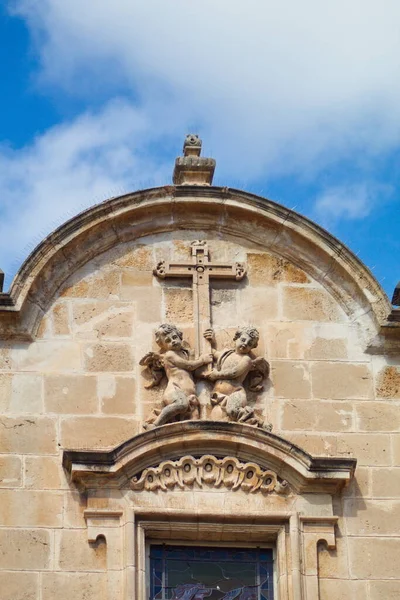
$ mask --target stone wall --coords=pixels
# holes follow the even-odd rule
[[[262,334],[256,354],[268,358],[272,373],[263,393],[253,396],[251,400],[273,426],[273,432],[293,442],[314,455],[357,457],[356,477],[349,488],[335,499],[334,508],[339,520],[336,550],[319,550],[320,598],[394,599],[400,597],[400,368],[395,360],[367,353],[364,326],[356,314],[347,314],[328,290],[297,266],[256,246],[208,231],[185,231],[142,238],[138,241],[123,243],[95,258],[71,275],[55,299],[51,300],[34,342],[0,342],[0,585],[2,600],[106,599],[106,546],[101,539],[89,545],[83,512],[86,507],[85,496],[68,481],[60,460],[64,449],[109,449],[137,434],[162,393],[162,387],[146,390],[139,361],[148,350],[155,350],[154,329],[162,322],[176,323],[184,332],[184,338],[193,345],[192,291],[189,282],[159,281],[151,273],[159,260],[189,260],[191,240],[207,239],[213,262],[240,261],[247,263],[248,277],[241,282],[213,282],[210,308],[219,349],[230,344],[237,325],[254,324]]]

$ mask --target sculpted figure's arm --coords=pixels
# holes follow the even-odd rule
[[[185,370],[190,371],[194,371],[200,367],[209,364],[213,362],[213,358],[212,354],[206,354],[201,356],[197,359],[192,360],[188,359],[185,359],[174,352],[167,352],[166,357],[171,364],[176,367]]]
[[[223,369],[219,370],[213,370],[209,373],[204,376],[211,381],[215,381],[225,379],[227,380],[232,379],[236,379],[243,376],[247,375],[251,367],[252,360],[247,356],[243,356],[235,365],[228,368]]]
[[[212,355],[215,360],[218,360],[220,356],[222,353],[221,351],[217,351],[215,347],[215,336],[214,332],[212,328],[208,328],[210,329],[206,329],[203,335],[204,338],[206,339],[210,342]]]

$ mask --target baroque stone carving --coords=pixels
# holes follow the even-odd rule
[[[168,383],[160,407],[154,410],[151,416],[144,425],[145,429],[165,424],[178,419],[199,418],[199,406],[192,374],[196,369],[212,362],[212,353],[201,356],[197,359],[191,359],[188,345],[184,346],[182,333],[175,325],[162,324],[157,330],[155,336],[156,341],[160,348],[160,353],[149,352],[141,359],[139,364],[147,367],[151,374],[153,380],[145,387],[149,388],[159,385],[165,373]]]
[[[259,339],[259,331],[253,327],[238,327],[233,339],[234,347],[218,351],[214,348],[215,340],[212,329],[207,329],[203,336],[213,344],[213,357],[216,362],[214,369],[202,375],[205,379],[214,383],[211,399],[212,406],[219,406],[229,420],[245,423],[271,430],[271,425],[265,423],[263,418],[255,413],[254,408],[248,405],[248,400],[245,386],[251,391],[258,392],[263,389],[262,381],[268,377],[270,369],[269,364],[264,358],[252,356],[252,350],[257,347]]]
[[[234,491],[240,489],[249,493],[261,492],[266,495],[273,492],[280,493],[289,493],[289,487],[286,481],[278,479],[277,474],[270,470],[265,470],[255,463],[250,462],[244,463],[233,457],[226,457],[219,459],[211,455],[205,455],[199,458],[191,456],[185,456],[176,461],[170,460],[162,462],[159,466],[145,469],[140,475],[131,481],[131,489],[135,491],[145,490],[150,491],[160,490],[165,491],[176,488],[185,489],[198,485],[201,489],[204,485],[218,488],[223,486]]]

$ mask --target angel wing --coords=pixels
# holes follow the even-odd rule
[[[262,391],[263,387],[262,382],[269,377],[270,370],[270,365],[265,359],[261,357],[256,357],[252,362],[252,366],[251,370],[249,374],[249,381],[248,390],[256,392]]]
[[[159,385],[165,373],[162,358],[158,353],[153,352],[149,352],[140,360],[139,364],[142,366],[145,366],[150,373],[152,380],[147,384],[145,384],[145,388],[149,389],[158,385]]]

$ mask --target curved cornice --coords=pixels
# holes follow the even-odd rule
[[[197,456],[210,455],[221,458],[228,456],[236,458],[241,461],[257,463],[262,469],[272,469],[280,479],[287,481],[292,489],[299,493],[335,493],[350,481],[356,467],[356,460],[351,458],[313,457],[293,443],[266,431],[247,425],[215,421],[187,421],[162,426],[138,435],[111,450],[97,451],[65,450],[63,456],[63,465],[73,482],[86,488],[129,487],[129,482],[144,470],[150,467],[156,467],[166,460],[175,460],[187,455]]]
[[[67,222],[47,237],[28,257],[14,279],[9,292],[0,294],[0,338],[33,339],[43,314],[59,289],[71,274],[91,259],[118,244],[148,235],[180,229],[202,230],[206,229],[248,240],[287,259],[304,270],[328,289],[352,319],[364,319],[363,325],[369,329],[370,337],[377,333],[391,311],[391,306],[385,293],[367,268],[347,247],[310,220],[272,201],[241,191],[229,188],[189,186],[184,185],[154,188],[110,199],[83,212]]]

